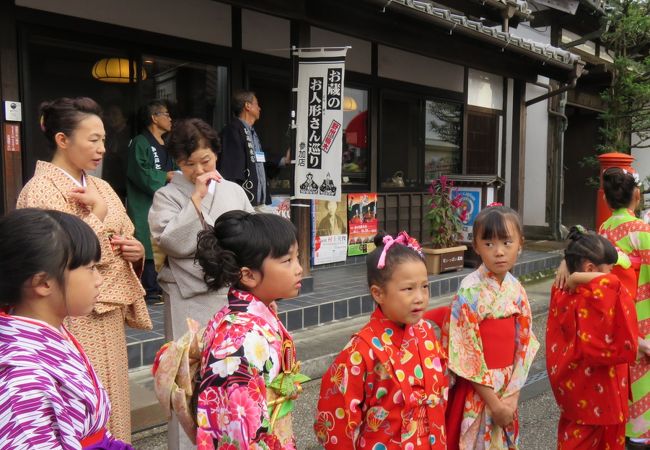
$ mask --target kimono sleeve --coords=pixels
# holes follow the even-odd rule
[[[321,388],[314,428],[317,439],[326,450],[333,449],[350,449],[355,448],[355,441],[363,421],[362,408],[365,401],[365,397],[367,370],[372,370],[372,366],[367,361],[369,350],[360,338],[354,337],[346,347],[337,357],[321,380]]]
[[[198,233],[203,229],[197,212],[190,199],[177,192],[175,196],[174,185],[170,185],[157,191],[154,195],[152,205],[149,211],[148,220],[152,238],[166,255],[175,258],[193,258],[196,252],[197,238]],[[204,218],[207,223],[213,224],[215,220],[204,213]],[[180,205],[179,200],[185,203]]]
[[[142,191],[147,193],[152,196],[157,190],[165,185],[167,178],[167,174],[165,171],[156,169],[153,165],[151,159],[151,146],[147,140],[143,136],[138,136],[132,140],[127,157],[127,176],[130,181]]]
[[[472,289],[461,287],[452,302],[448,333],[448,345],[449,369],[457,375],[470,381],[487,386],[493,387],[493,383],[483,355],[483,348],[479,327],[480,319],[477,312],[478,304],[478,295],[474,293]]]
[[[230,448],[224,445],[230,443],[235,448],[242,450],[257,448],[254,444],[262,442],[271,448],[279,444],[279,440],[269,432],[270,423],[266,400],[267,390],[265,380],[264,368],[272,366],[274,360],[279,361],[279,354],[272,355],[273,349],[259,328],[232,324],[219,330],[212,341],[207,360],[202,363],[201,383],[198,392],[197,415],[197,439],[198,449]]]
[[[0,424],[0,448],[7,449],[27,448],[27,444],[33,447],[36,443],[40,449],[55,449],[72,448],[75,442],[70,442],[71,437],[56,431],[61,430],[73,431],[74,427],[66,413],[65,403],[60,394],[53,379],[42,370],[18,367],[13,367],[2,372],[0,376],[0,404],[2,404],[2,415],[12,420],[3,420]]]
[[[634,303],[628,292],[617,278],[613,276],[603,276],[595,279],[590,282],[579,287],[575,293],[580,297],[576,313],[577,335],[576,345],[586,363],[596,365],[608,365],[634,362],[637,350],[637,339],[638,333]]]
[[[513,373],[506,389],[505,395],[513,394],[521,390],[526,380],[533,360],[540,346],[540,344],[533,332],[532,327],[532,316],[529,302],[523,286],[519,285],[518,296],[516,300],[519,310],[515,323],[515,357],[513,367]]]

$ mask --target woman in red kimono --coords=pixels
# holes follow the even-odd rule
[[[378,235],[375,239],[376,248],[367,258],[367,274],[371,294],[378,306],[367,325],[356,334],[336,359],[322,380],[315,427],[316,437],[326,449],[447,449],[444,418],[448,387],[445,356],[432,327],[422,316],[428,305],[429,295],[427,270],[420,254],[418,243],[403,232],[396,238]]]
[[[571,293],[553,287],[546,333],[546,363],[552,389],[561,412],[558,428],[557,450],[591,448],[615,450],[625,448],[625,425],[628,418],[629,365],[636,360],[638,331],[634,301],[619,279],[610,273],[618,257],[616,249],[607,239],[581,227],[573,227],[569,235],[570,242],[565,252],[565,261],[570,274],[568,282]]]

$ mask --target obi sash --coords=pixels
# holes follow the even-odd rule
[[[84,438],[80,442],[83,450],[135,450],[132,446],[122,441],[113,438],[106,434],[106,430],[105,428]]]
[[[482,344],[484,360],[488,369],[501,369],[514,364],[516,346],[515,340],[516,325],[515,321],[516,315],[505,318],[495,319],[485,319],[479,323],[479,327]],[[454,386],[450,389],[446,415],[447,450],[459,450],[460,432],[466,397],[474,390],[471,382],[461,377],[457,377]],[[450,307],[441,307],[428,311],[424,314],[425,318],[434,322],[442,329],[450,316]]]

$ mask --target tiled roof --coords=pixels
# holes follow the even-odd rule
[[[425,1],[413,0],[393,0],[392,3],[398,4],[411,9],[416,10],[429,15],[449,25],[450,30],[462,30],[471,35],[487,37],[494,41],[494,44],[506,49],[509,45],[515,47],[525,52],[529,52],[549,61],[552,61],[567,65],[573,65],[580,60],[580,57],[568,51],[546,44],[539,43],[529,39],[518,37],[506,32],[501,31],[496,28],[488,27],[477,21],[471,20],[465,16],[451,13],[448,9],[435,7],[431,4]],[[514,0],[499,0],[503,2],[511,2]]]

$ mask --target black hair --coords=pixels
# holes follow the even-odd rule
[[[187,160],[191,155],[195,151],[201,147],[205,147],[210,148],[217,156],[221,151],[221,147],[219,138],[217,133],[211,126],[201,119],[197,118],[192,118],[177,121],[173,125],[170,134],[167,149],[176,162]]]
[[[481,210],[474,221],[473,228],[473,239],[490,239],[494,238],[503,239],[514,238],[509,234],[508,223],[514,224],[519,236],[523,239],[523,227],[520,217],[517,212],[510,208],[505,206],[490,206]]]
[[[199,233],[196,258],[204,272],[204,278],[209,288],[215,290],[228,286],[237,286],[241,278],[241,268],[246,267],[252,270],[261,270],[264,261],[267,257],[279,258],[289,253],[290,249],[297,241],[296,229],[290,221],[274,214],[253,214],[238,210],[234,210],[222,214],[215,222],[214,227]]]
[[[74,269],[101,260],[101,248],[95,233],[90,226],[77,217],[60,211],[27,208],[13,211],[0,219],[0,305],[11,306],[21,302],[23,284],[34,276],[43,272],[56,279],[62,285],[65,271]]]
[[[384,268],[380,270],[377,266],[384,248],[383,238],[389,235],[382,231],[377,234],[374,239],[375,249],[366,257],[367,277],[368,286],[376,285],[382,288],[390,280],[395,269],[398,265],[406,261],[419,261],[424,263],[422,256],[415,250],[405,245],[394,245],[390,247],[386,255]]]
[[[633,174],[617,167],[611,167],[603,172],[603,187],[607,203],[613,209],[627,208],[632,201],[634,191],[638,186]]]
[[[253,102],[255,96],[255,92],[251,91],[243,90],[238,90],[233,93],[231,101],[231,107],[232,111],[235,116],[239,116],[244,109],[246,102]]]
[[[152,116],[157,113],[164,109],[169,109],[167,103],[163,100],[151,100],[146,104],[141,107],[138,112],[138,119],[140,128],[142,129],[146,128],[153,123]]]
[[[570,273],[580,271],[584,261],[589,261],[596,265],[607,264],[615,264],[618,259],[618,254],[613,244],[604,237],[592,231],[588,231],[580,226],[572,226],[568,236],[569,243],[565,251],[565,260]]]
[[[48,145],[52,151],[58,148],[55,139],[55,135],[60,132],[67,136],[71,136],[81,121],[91,115],[95,115],[101,118],[102,114],[102,109],[93,99],[86,97],[79,97],[73,98],[63,97],[58,99],[41,103],[39,108],[40,126],[47,140]]]

